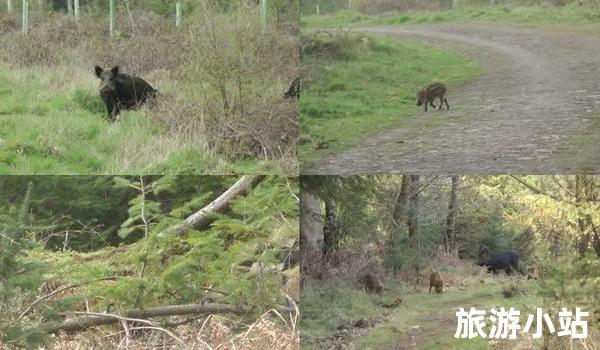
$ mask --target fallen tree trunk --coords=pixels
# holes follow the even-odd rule
[[[258,175],[260,176],[243,176],[232,186],[230,188],[209,204],[187,218],[181,223],[171,227],[167,231],[174,231],[178,234],[182,234],[191,228],[198,229],[202,229],[208,227],[214,220],[214,214],[222,212],[228,208],[232,200],[239,196],[247,193],[247,191],[258,185],[266,176]]]
[[[47,333],[55,333],[59,331],[78,331],[91,327],[116,323],[120,322],[122,318],[141,319],[164,316],[188,314],[210,314],[229,313],[239,315],[247,313],[251,311],[251,307],[225,304],[189,304],[185,305],[174,305],[154,307],[142,309],[134,309],[125,311],[122,315],[86,315],[79,317],[66,319],[61,322],[49,322],[41,325],[41,328]],[[283,312],[295,312],[294,308],[279,306],[274,309]]]

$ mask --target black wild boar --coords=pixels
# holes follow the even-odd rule
[[[497,273],[503,269],[507,274],[511,274],[513,269],[525,276],[523,269],[519,266],[519,256],[518,252],[512,250],[498,251],[490,251],[484,248],[479,256],[479,266],[487,266],[490,272]]]
[[[429,293],[431,293],[432,289],[434,289],[436,293],[442,293],[443,291],[443,281],[440,274],[436,271],[432,271],[430,274],[429,280],[430,284],[429,289]]]
[[[300,96],[300,79],[301,78],[297,77],[290,83],[288,90],[284,93],[283,98],[286,99],[298,99]]]
[[[133,76],[120,72],[118,65],[109,70],[96,66],[95,71],[96,76],[101,79],[100,95],[106,106],[109,120],[113,122],[122,109],[132,109],[142,104],[152,97],[156,97],[157,90],[141,78]]]
[[[449,105],[447,100],[445,96],[448,90],[445,84],[437,82],[429,84],[417,92],[417,106],[425,105],[424,106],[426,112],[428,109],[428,104],[435,108],[437,107],[432,103],[439,97],[440,103],[438,110],[441,110],[445,103],[447,110],[449,110]]]

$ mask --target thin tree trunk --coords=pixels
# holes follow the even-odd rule
[[[418,221],[419,199],[419,193],[420,175],[410,175],[410,188],[409,205],[409,209],[407,219],[407,223],[409,235],[409,238],[414,238],[418,233]]]
[[[416,276],[416,284],[420,285],[420,247],[418,233],[419,196],[420,192],[419,188],[420,182],[420,175],[410,175],[410,186],[409,209],[407,220],[409,238],[414,255],[414,264]]]
[[[575,175],[575,204],[577,208],[577,217],[580,234],[578,245],[578,252],[580,256],[585,256],[589,248],[590,238],[590,228],[583,212],[583,208],[581,207],[585,204],[586,198],[586,180],[584,175]]]
[[[590,236],[591,245],[595,252],[597,256],[600,256],[600,236],[597,229],[592,216],[590,214],[586,214],[585,217],[587,231]],[[594,175],[589,175],[585,176],[585,187],[584,185],[585,192],[586,206],[590,205],[597,200],[594,191],[595,187],[594,180]]]
[[[323,232],[324,232],[324,255],[332,253],[336,251],[338,247],[340,229],[339,231],[339,225],[336,214],[336,205],[334,199],[329,199],[325,201],[325,224]]]
[[[323,220],[321,212],[321,202],[319,197],[303,189],[300,193],[300,247],[302,255],[302,267],[304,271],[311,271],[312,268],[320,265],[323,255],[324,236],[323,227]]]
[[[403,175],[401,184],[399,192],[396,199],[393,216],[393,220],[392,224],[396,229],[405,218],[406,213],[406,209],[408,201],[408,188],[410,184],[410,176]]]
[[[397,254],[395,247],[397,242],[397,238],[401,233],[402,224],[406,219],[406,209],[408,205],[409,191],[408,189],[410,185],[410,176],[402,175],[401,184],[395,201],[389,233],[387,248],[391,255]],[[393,268],[394,276],[397,276],[398,271],[398,267],[394,264]]]
[[[460,176],[452,176],[451,181],[452,181],[446,223],[446,233],[445,240],[446,250],[448,253],[456,251],[456,236],[455,227],[456,217],[458,209],[458,194],[460,182]]]

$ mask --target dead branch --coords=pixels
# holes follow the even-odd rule
[[[210,314],[229,313],[239,315],[251,312],[252,308],[247,306],[232,305],[226,304],[189,304],[185,305],[174,305],[154,307],[142,309],[134,309],[125,311],[122,316],[115,315],[84,312],[79,313],[83,317],[68,318],[61,322],[48,322],[39,327],[48,333],[55,333],[59,331],[77,331],[96,326],[118,323],[123,319],[138,321],[149,322],[143,319],[148,318],[166,316],[188,314]],[[277,309],[283,312],[289,313],[296,312],[294,308],[278,306]]]
[[[232,200],[241,195],[243,195],[256,186],[266,177],[260,175],[258,176],[242,176],[235,184],[205,207],[188,217],[185,221],[170,228],[166,231],[174,231],[178,234],[182,234],[191,229],[202,229],[208,227],[214,220],[214,214],[222,212],[228,208]]]
[[[563,202],[567,201],[565,199],[550,193],[539,188],[514,175],[510,175],[510,177],[524,186],[536,194],[541,194],[546,196],[557,201]]]

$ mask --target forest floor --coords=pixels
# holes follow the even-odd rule
[[[481,338],[469,339],[458,339],[454,338],[457,327],[457,319],[455,312],[462,307],[467,310],[472,307],[489,312],[490,308],[495,307],[515,308],[525,314],[532,312],[531,307],[540,306],[540,302],[535,296],[535,286],[531,283],[523,282],[518,285],[523,289],[520,296],[512,298],[503,298],[502,289],[506,287],[506,282],[503,277],[504,282],[500,281],[487,282],[479,286],[452,288],[440,295],[423,291],[408,294],[403,297],[403,305],[390,315],[389,321],[383,323],[371,330],[363,337],[357,340],[357,348],[394,349],[398,350],[415,349],[459,349],[463,350],[478,349],[524,349],[531,344],[531,336],[519,333],[517,340],[513,341],[486,340]],[[527,319],[522,316],[522,324]]]
[[[489,312],[491,307],[513,307],[521,312],[521,324],[523,325],[529,313],[535,313],[535,306],[541,306],[541,300],[537,295],[536,283],[517,277],[498,276],[485,278],[483,283],[449,288],[442,294],[429,294],[425,288],[409,289],[397,289],[392,287],[381,296],[366,295],[361,290],[355,293],[362,293],[361,302],[357,302],[359,296],[351,296],[352,302],[348,305],[355,310],[347,310],[343,307],[344,301],[336,300],[335,304],[338,310],[323,311],[322,306],[316,303],[314,308],[320,308],[324,318],[300,328],[311,335],[314,342],[302,342],[309,350],[314,344],[315,348],[358,349],[392,349],[397,350],[416,349],[454,349],[458,350],[485,349],[503,350],[508,349],[529,349],[533,343],[530,334],[519,334],[517,340],[491,340],[479,338],[469,339],[458,339],[454,338],[457,327],[456,311],[463,306],[467,311],[472,307]],[[512,298],[505,298],[502,294],[502,290],[511,284],[517,284],[520,293]],[[399,297],[403,300],[396,308],[369,307],[369,303],[380,305]],[[329,327],[328,322],[344,324],[355,324],[354,327],[335,325]],[[340,315],[342,308],[349,314]],[[345,295],[354,293],[346,290]],[[368,311],[361,310],[368,307]]]
[[[401,40],[418,40],[433,46],[446,48],[457,51],[476,61],[483,69],[483,76],[462,88],[449,92],[450,111],[429,111],[404,120],[397,127],[365,138],[349,149],[326,157],[317,163],[303,164],[301,172],[305,174],[439,173],[439,168],[448,173],[473,174],[504,173],[542,173],[591,172],[600,170],[600,160],[593,155],[600,146],[600,140],[597,136],[600,132],[600,94],[598,90],[600,78],[600,39],[589,30],[561,28],[531,28],[494,24],[469,24],[451,23],[425,26],[382,26],[354,29],[360,32],[391,37]]]

